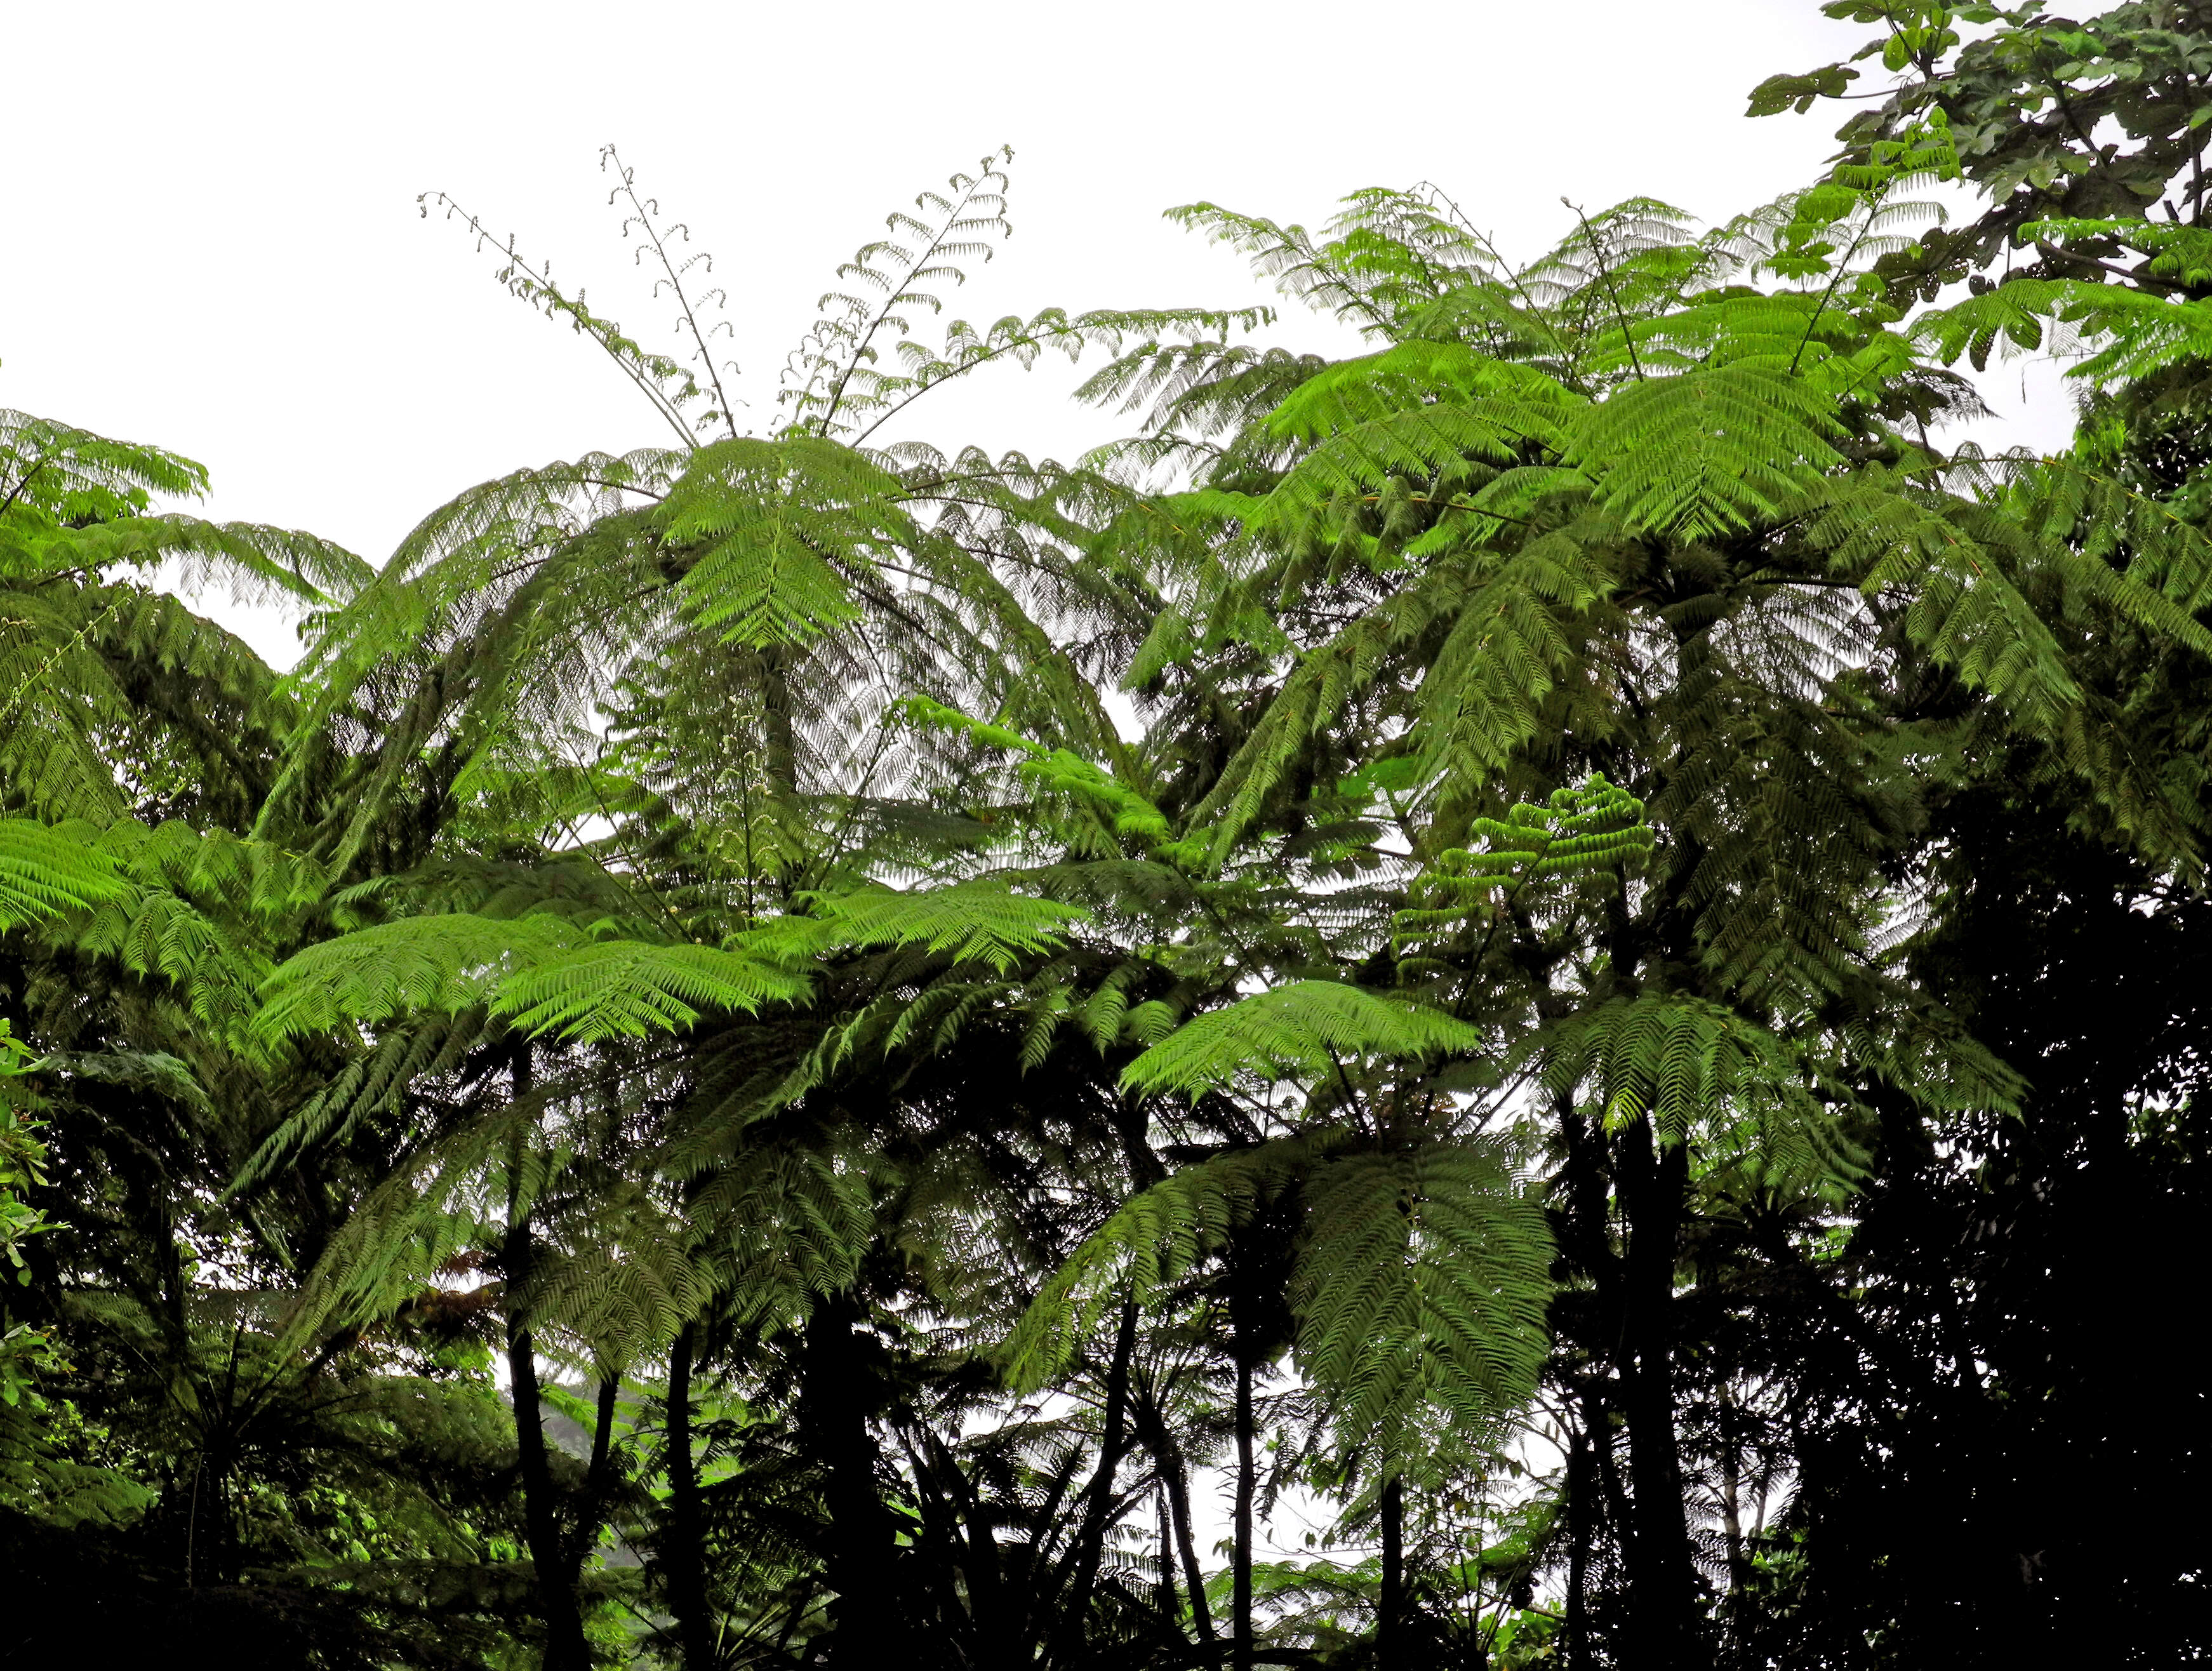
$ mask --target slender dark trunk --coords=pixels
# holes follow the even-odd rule
[[[1394,1469],[1384,1480],[1381,1494],[1382,1569],[1377,1632],[1377,1662],[1381,1671],[1405,1671],[1405,1623],[1406,1604],[1403,1544],[1403,1495],[1401,1478]]]
[[[545,1437],[532,1332],[510,1306],[507,1330],[507,1348],[518,1443],[526,1535],[547,1636],[543,1663],[545,1671],[586,1671],[589,1662],[580,1611],[562,1536]],[[510,1284],[520,1256],[526,1255],[529,1232],[526,1219],[508,1231],[506,1262]]]
[[[237,1530],[229,1509],[228,1482],[232,1467],[227,1433],[204,1442],[187,1486],[185,1545],[186,1589],[235,1582],[240,1571]]]
[[[1590,1572],[1600,1535],[1608,1525],[1625,1547],[1629,1538],[1626,1504],[1613,1457],[1613,1415],[1604,1366],[1619,1359],[1625,1328],[1624,1268],[1613,1241],[1613,1172],[1610,1147],[1601,1127],[1578,1110],[1570,1093],[1555,1094],[1553,1113],[1566,1155],[1554,1223],[1565,1268],[1585,1275],[1588,1285],[1563,1284],[1553,1316],[1562,1342],[1571,1340],[1588,1358],[1569,1384],[1577,1407],[1570,1415],[1567,1494],[1568,1569],[1565,1603],[1567,1671],[1595,1671],[1598,1647],[1589,1609]]]
[[[1150,1422],[1155,1431],[1156,1449],[1166,1487],[1170,1516],[1187,1590],[1190,1596],[1194,1627],[1201,1645],[1210,1650],[1215,1644],[1215,1632],[1194,1534],[1188,1491],[1188,1472],[1182,1454],[1166,1431],[1164,1421],[1153,1412]]]
[[[609,1484],[609,1473],[612,1461],[612,1435],[618,1408],[619,1376],[603,1376],[597,1385],[594,1422],[586,1479],[595,1493],[603,1495]]]
[[[1157,1546],[1158,1573],[1156,1606],[1162,1618],[1180,1629],[1180,1613],[1175,1576],[1174,1536],[1166,1490],[1156,1490]]]
[[[506,1290],[506,1346],[517,1437],[519,1471],[523,1497],[525,1535],[546,1632],[543,1671],[588,1671],[589,1660],[571,1564],[567,1556],[544,1432],[533,1338],[522,1310],[521,1294],[531,1276],[534,1256],[532,1225],[521,1198],[522,1134],[518,1126],[509,1143],[506,1230],[499,1260]],[[531,1048],[526,1041],[517,1040],[512,1064],[513,1098],[518,1103],[530,1094],[532,1083]]]
[[[618,1413],[620,1383],[619,1374],[608,1374],[597,1382],[594,1418],[584,1486],[568,1545],[568,1571],[571,1583],[578,1579],[586,1561],[596,1547],[607,1518],[607,1508],[616,1484],[617,1463],[613,1448],[613,1433]]]
[[[691,1429],[691,1385],[697,1339],[696,1324],[687,1323],[678,1331],[672,1347],[666,1395],[666,1467],[670,1488],[669,1510],[661,1554],[667,1595],[686,1671],[708,1671],[714,1659],[706,1601],[699,1483]]]
[[[1585,1390],[1582,1418],[1570,1431],[1567,1465],[1568,1568],[1565,1603],[1567,1671],[1593,1671],[1587,1590],[1597,1498],[1588,1425],[1594,1417],[1594,1400]]]
[[[1684,1500],[1684,1485],[1676,1426],[1672,1347],[1674,1273],[1687,1180],[1687,1148],[1681,1141],[1656,1148],[1649,1131],[1641,1127],[1629,1133],[1624,1146],[1620,1196],[1627,1225],[1626,1337],[1635,1366],[1624,1384],[1623,1408],[1628,1434],[1632,1525],[1628,1546],[1630,1608],[1641,1671],[1688,1671],[1698,1663],[1695,1572]]]
[[[1254,1451],[1255,1431],[1252,1363],[1241,1353],[1237,1364],[1235,1415],[1237,1460],[1232,1589],[1232,1662],[1236,1671],[1252,1671],[1254,1661],[1253,1577],[1254,1510],[1256,1480]]]
[[[1723,1529],[1731,1597],[1739,1595],[1748,1586],[1750,1573],[1740,1505],[1741,1447],[1735,1403],[1724,1388],[1720,1401],[1724,1425],[1721,1437],[1719,1460],[1721,1470]]]
[[[1064,1599],[1055,1645],[1060,1651],[1054,1657],[1071,1659],[1079,1649],[1108,1531],[1115,1474],[1125,1451],[1129,1378],[1139,1315],[1134,1298],[1125,1300],[1109,1370],[1099,1460],[1088,1489],[1075,1556],[1077,1569]]]
[[[761,651],[767,775],[777,795],[788,798],[796,791],[799,751],[790,678],[790,654],[781,646]]]
[[[904,1658],[900,1639],[902,1610],[895,1586],[896,1528],[879,1495],[877,1474],[878,1449],[869,1425],[870,1409],[882,1373],[857,1334],[858,1306],[848,1298],[818,1303],[806,1327],[805,1382],[800,1395],[801,1420],[809,1449],[823,1470],[823,1504],[829,1521],[824,1577],[832,1594],[830,1664],[851,1671],[872,1671]]]

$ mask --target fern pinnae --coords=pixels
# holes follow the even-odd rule
[[[718,287],[700,294],[696,301],[684,283],[684,275],[695,264],[703,264],[711,275],[712,258],[702,252],[676,262],[665,244],[667,234],[680,234],[689,242],[689,228],[682,224],[657,225],[658,201],[641,197],[635,189],[634,171],[621,161],[617,147],[611,143],[601,149],[601,170],[612,169],[619,181],[608,197],[611,206],[618,197],[628,201],[631,211],[622,225],[625,237],[634,226],[641,233],[664,276],[653,287],[655,298],[665,285],[677,299],[682,317],[681,328],[689,334],[714,394],[714,407],[701,416],[702,425],[720,422],[732,440],[738,435],[732,402],[722,382],[723,366],[714,360],[711,343],[714,333],[735,332],[726,318],[708,330],[701,327],[697,309],[712,301],[726,304],[726,293]],[[641,248],[637,258],[641,264],[645,251]],[[732,362],[726,368],[734,374],[738,369]]]
[[[513,234],[501,244],[475,216],[443,191],[421,193],[417,199],[419,214],[425,219],[433,201],[440,206],[446,219],[459,218],[473,236],[479,254],[489,245],[504,262],[494,276],[508,292],[556,321],[565,319],[578,333],[590,337],[645,398],[687,449],[696,442],[681,406],[698,394],[696,384],[677,362],[647,352],[623,334],[613,322],[591,313],[580,292],[572,298],[552,281],[548,265],[532,263],[521,254]]]
[[[976,174],[955,173],[948,184],[953,198],[927,191],[916,198],[916,207],[936,210],[934,224],[896,213],[887,223],[894,233],[908,228],[927,240],[918,254],[885,242],[866,246],[839,270],[839,277],[855,276],[883,291],[884,301],[872,307],[856,296],[824,295],[822,307],[834,301],[846,304],[842,318],[828,314],[792,359],[787,382],[804,368],[807,380],[787,387],[783,398],[798,413],[797,422],[828,437],[842,416],[851,382],[876,355],[874,339],[885,327],[908,328],[894,309],[915,301],[940,310],[937,297],[914,289],[916,283],[944,276],[964,283],[964,273],[947,263],[950,257],[991,256],[991,246],[970,235],[981,232],[1006,235],[1004,166],[1012,161],[1011,147],[982,160]],[[885,254],[902,264],[896,279],[877,270],[876,260]]]

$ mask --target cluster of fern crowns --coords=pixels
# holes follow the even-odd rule
[[[489,1619],[495,1566],[551,1668],[580,1671],[622,1603],[685,1666],[781,1663],[818,1638],[836,1665],[936,1641],[945,1664],[1255,1663],[1270,1627],[1256,1501],[1297,1482],[1385,1551],[1349,1614],[1275,1607],[1273,1650],[1316,1652],[1364,1607],[1394,1668],[1438,1622],[1438,1571],[1473,1586],[1479,1639],[1695,1665],[1711,1647],[1675,1279],[1695,1224],[1759,1221],[1789,1250],[1823,1245],[1901,1123],[2012,1110],[2023,1086],[1915,973],[1929,903],[1930,809],[1996,750],[2172,876],[2197,875],[2202,813],[2093,662],[2100,634],[2211,655],[2212,545],[2095,457],[1987,459],[1930,439],[1973,398],[1948,365],[2056,318],[2104,333],[2096,375],[2138,375],[2196,352],[2193,324],[2056,279],[1908,317],[1887,275],[1920,248],[1959,156],[1937,118],[1886,136],[1808,190],[1708,232],[1646,199],[1583,215],[1556,250],[1516,266],[1435,188],[1357,192],[1320,232],[1197,204],[1174,218],[1245,255],[1285,297],[1364,332],[1370,351],[1334,362],[1251,341],[1272,308],[1060,312],[916,331],[1006,233],[1007,153],[923,195],[839,270],[758,434],[743,428],[710,267],[610,148],[611,198],[690,355],[654,354],[443,196],[514,295],[597,347],[656,411],[670,443],[514,471],[437,508],[378,570],[310,537],[150,512],[205,476],[174,456],[0,412],[0,922],[8,1003],[74,1188],[152,1226],[22,1225],[54,1332],[169,1388],[143,1484],[74,1442],[0,1434],[0,1460],[51,1521],[180,1528],[185,1589],[266,1570],[376,1622],[370,1655],[425,1653],[433,1617]],[[1105,356],[1082,393],[1137,429],[1073,465],[884,438],[933,387],[1049,352]],[[309,610],[307,655],[285,680],[143,578],[176,560],[284,594]],[[307,1455],[343,1455],[361,1513],[403,1528],[337,1557],[264,1504]],[[1468,1541],[1450,1516],[1516,1470],[1538,1401],[1561,1415],[1565,1469]],[[1218,1463],[1235,1483],[1230,1574],[1211,1585],[1197,1556],[1193,1470]],[[2133,239],[2179,272],[2198,253],[2177,236],[2085,222],[2040,229],[2054,243]],[[427,1485],[398,1412],[413,1401],[468,1468]],[[1628,1571],[1623,1624],[1593,1623],[1577,1587],[1609,1559]],[[540,1396],[586,1432],[574,1460],[547,1444]],[[596,1563],[611,1534],[651,1552],[643,1578]],[[11,1123],[9,1188],[44,1179]],[[1565,1570],[1566,1612],[1536,1605],[1530,1586]],[[399,1574],[474,1572],[477,1599]],[[517,1417],[494,1420],[492,1351]]]

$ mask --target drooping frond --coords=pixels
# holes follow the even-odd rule
[[[1476,1144],[1425,1144],[1398,1152],[1345,1154],[1316,1169],[1304,1188],[1307,1218],[1293,1286],[1299,1369],[1326,1400],[1346,1451],[1372,1443],[1387,1456],[1399,1454],[1424,1407],[1440,1407],[1467,1430],[1479,1430],[1516,1407],[1533,1388],[1550,1343],[1545,1316],[1551,1292],[1552,1238],[1540,1203],[1496,1154]]]
[[[1213,1157],[1189,1166],[1128,1199],[1084,1242],[1038,1293],[998,1355],[1009,1385],[1018,1391],[1033,1390],[1047,1382],[1094,1330],[1109,1306],[1126,1295],[1142,1304],[1219,1251],[1256,1207],[1296,1181],[1328,1145],[1301,1135]]]
[[[36,513],[44,526],[85,525],[130,518],[145,511],[155,494],[198,498],[206,493],[209,480],[204,466],[163,449],[112,440],[61,422],[0,407],[0,519],[10,513]]]

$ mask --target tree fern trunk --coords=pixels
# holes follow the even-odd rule
[[[1403,1671],[1406,1666],[1405,1622],[1406,1602],[1403,1543],[1403,1495],[1401,1478],[1394,1470],[1383,1484],[1381,1494],[1382,1572],[1378,1613],[1377,1660],[1380,1671]]]
[[[1582,1419],[1570,1433],[1567,1461],[1566,1508],[1569,1551],[1565,1607],[1566,1671],[1591,1671],[1593,1662],[1589,1633],[1588,1583],[1596,1493],[1589,1432],[1589,1423],[1603,1416],[1591,1395],[1583,1393]]]
[[[876,1444],[867,1422],[880,1372],[855,1335],[858,1306],[848,1298],[818,1303],[806,1327],[804,1384],[799,1397],[805,1445],[823,1470],[823,1505],[830,1519],[823,1577],[832,1593],[830,1664],[866,1671],[901,1661],[901,1602],[896,1589],[895,1526],[878,1492]]]
[[[678,1331],[672,1348],[666,1395],[666,1467],[670,1485],[669,1512],[662,1553],[667,1595],[676,1624],[685,1671],[708,1671],[713,1662],[712,1634],[707,1613],[698,1477],[693,1449],[690,1388],[697,1336],[696,1325],[688,1323]]]
[[[766,733],[766,769],[769,781],[779,797],[787,799],[796,792],[798,774],[798,740],[789,678],[791,654],[780,647],[762,651],[763,718]]]
[[[510,1140],[507,1159],[507,1225],[500,1252],[500,1267],[506,1286],[506,1344],[517,1437],[519,1472],[524,1502],[525,1532],[545,1630],[544,1671],[588,1671],[589,1660],[574,1581],[574,1567],[567,1554],[544,1433],[533,1339],[519,1298],[529,1277],[534,1257],[532,1226],[521,1194],[521,1133],[518,1127]],[[532,1062],[528,1042],[517,1041],[512,1065],[513,1097],[519,1102],[532,1090]]]
[[[526,1533],[547,1637],[543,1664],[546,1671],[586,1671],[589,1662],[577,1600],[569,1576],[544,1434],[532,1335],[512,1307],[507,1318],[507,1345],[517,1436]],[[526,1256],[529,1232],[526,1220],[509,1231],[505,1261],[512,1284],[517,1259]]]
[[[1626,1326],[1625,1276],[1613,1239],[1614,1192],[1609,1146],[1601,1128],[1578,1111],[1571,1091],[1556,1093],[1553,1107],[1565,1156],[1553,1220],[1565,1271],[1583,1276],[1587,1285],[1564,1283],[1553,1304],[1553,1327],[1562,1346],[1577,1349],[1586,1361],[1566,1373],[1565,1389],[1577,1406],[1578,1419],[1571,1437],[1566,1504],[1569,1548],[1565,1650],[1570,1671],[1595,1671],[1600,1646],[1589,1607],[1594,1557],[1607,1528],[1625,1546],[1629,1536],[1629,1515],[1613,1455],[1614,1378],[1606,1370],[1621,1358]]]
[[[1180,1610],[1175,1573],[1174,1532],[1165,1490],[1155,1489],[1157,1574],[1156,1607],[1162,1619],[1179,1627]]]
[[[1056,1638],[1054,1657],[1066,1662],[1079,1656],[1109,1525],[1115,1477],[1125,1449],[1128,1383],[1139,1313],[1133,1297],[1124,1303],[1108,1374],[1099,1459],[1087,1492],[1075,1557],[1077,1569],[1065,1596]]]
[[[1232,1662],[1237,1671],[1252,1671],[1255,1650],[1253,1610],[1253,1556],[1254,1510],[1256,1480],[1254,1451],[1255,1431],[1252,1363],[1241,1352],[1237,1359],[1234,1416],[1237,1454],[1232,1589]]]
[[[1194,1629],[1201,1645],[1210,1650],[1215,1643],[1214,1627],[1193,1530],[1187,1462],[1161,1415],[1146,1402],[1139,1408],[1165,1490],[1171,1528],[1191,1604]]]
[[[1662,1671],[1698,1666],[1696,1580],[1684,1500],[1672,1358],[1674,1284],[1687,1175],[1687,1145],[1655,1145],[1648,1128],[1638,1126],[1623,1143],[1621,1197],[1628,1227],[1626,1342],[1635,1365],[1624,1387],[1623,1407],[1628,1433],[1632,1522],[1627,1553],[1633,1640],[1641,1666]]]

